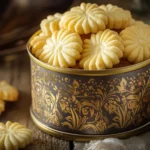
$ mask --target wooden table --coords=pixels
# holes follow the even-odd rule
[[[17,88],[18,88],[19,92],[19,97],[18,101],[14,102],[6,102],[6,109],[4,113],[0,116],[0,122],[4,122],[4,123],[9,120],[13,122],[19,122],[19,123],[24,125],[31,130],[32,130],[33,134],[33,140],[32,144],[31,144],[24,149],[27,150],[68,150],[72,149],[72,142],[67,141],[59,139],[56,138],[46,134],[37,128],[32,121],[30,116],[29,111],[31,104],[31,94],[30,73],[30,61],[27,53],[25,50],[25,52],[12,56],[5,57],[3,61],[1,57],[0,60],[0,80],[5,80]]]

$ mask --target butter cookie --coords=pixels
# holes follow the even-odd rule
[[[14,87],[10,85],[5,81],[0,81],[0,99],[6,101],[4,100],[9,101],[16,101],[18,97],[19,93],[18,95],[18,90]]]
[[[88,39],[84,40],[83,49],[83,54],[82,52],[80,63],[79,63],[81,68],[83,68],[87,70],[99,70],[107,68],[112,68],[112,67],[120,62],[120,59],[123,55],[124,47],[121,39],[117,32],[108,29],[104,31],[100,31],[96,34],[92,34],[90,39]]]
[[[110,4],[106,5],[101,5],[100,8],[104,10],[106,13],[108,17],[108,21],[107,28],[110,29],[123,29],[129,26],[132,18],[130,11],[125,10],[117,6]]]
[[[32,54],[34,54],[38,59],[41,54],[43,50],[43,48],[46,43],[47,36],[39,35],[41,36],[37,36],[33,37],[33,38],[30,43],[31,47],[31,50]]]
[[[53,33],[51,38],[48,38],[44,47],[44,49],[39,59],[53,66],[59,66],[63,68],[72,67],[76,65],[76,60],[80,59],[80,53],[83,51],[82,44],[83,43],[80,36],[76,33],[69,30],[63,29],[59,30],[61,31],[56,31]]]
[[[123,40],[123,43],[125,47],[124,53],[124,57],[128,57],[127,58],[130,62],[137,63],[141,62],[150,58],[150,28],[146,27],[148,26],[138,25],[139,26],[134,25],[127,28],[122,31],[121,31],[120,35]]]
[[[18,150],[19,148],[23,148],[27,145],[32,141],[32,132],[28,129],[22,125],[21,125],[18,123],[13,123],[9,121],[6,124],[6,125],[2,123],[0,123],[0,150]]]
[[[55,13],[57,14],[47,16],[47,19],[42,20],[40,26],[42,31],[45,36],[51,36],[51,34],[55,31],[59,30],[60,28],[60,20],[62,16],[63,15],[59,13]]]
[[[69,11],[64,14],[61,19],[62,26],[66,29],[68,29],[76,32],[80,34],[83,34],[96,33],[100,30],[105,30],[108,20],[108,18],[105,12],[101,9],[99,7],[97,4],[85,3],[81,3],[81,5],[76,7],[74,7]]]

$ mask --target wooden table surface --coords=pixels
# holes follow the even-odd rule
[[[0,80],[5,80],[14,86],[19,90],[19,96],[18,101],[14,102],[6,102],[6,107],[5,111],[0,117],[0,122],[4,122],[4,123],[9,120],[13,122],[19,122],[19,123],[24,125],[31,130],[32,130],[33,134],[33,142],[24,149],[27,150],[68,150],[72,149],[72,142],[67,141],[59,139],[56,138],[46,134],[37,128],[32,121],[30,116],[29,111],[31,104],[31,94],[30,73],[30,61],[27,52],[24,52],[17,55],[16,55],[5,57],[3,61],[1,57],[0,60]]]

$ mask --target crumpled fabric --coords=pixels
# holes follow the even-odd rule
[[[74,142],[74,150],[150,150],[150,132],[147,132],[147,133],[137,136],[132,137],[128,139],[122,140],[121,140],[114,138],[107,138],[103,140],[99,140],[91,141],[88,143]]]

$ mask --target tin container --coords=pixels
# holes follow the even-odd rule
[[[39,60],[32,55],[30,51],[30,42],[29,40],[27,47],[31,62],[32,97],[31,116],[36,125],[41,129],[51,135],[68,140],[85,141],[100,139],[108,137],[126,138],[144,132],[149,128],[150,112],[150,59],[143,62],[125,67],[95,71],[87,71],[80,69],[73,69],[69,68],[65,69],[51,66]],[[34,34],[32,38],[41,32],[39,31]]]

